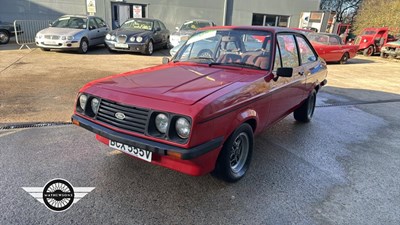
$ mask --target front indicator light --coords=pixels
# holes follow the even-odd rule
[[[183,139],[187,139],[189,137],[190,133],[190,122],[185,118],[182,117],[177,120],[175,125],[176,131],[179,137],[181,137]]]
[[[177,152],[167,151],[167,155],[171,157],[181,159],[182,158],[182,154]]]
[[[99,109],[100,103],[100,102],[97,98],[93,98],[91,101],[91,107],[94,114],[97,114]]]
[[[161,133],[165,134],[167,130],[169,122],[169,120],[167,116],[165,114],[161,113],[157,115],[155,119],[155,123],[157,130]]]
[[[87,101],[88,97],[86,95],[82,94],[81,96],[80,94],[79,100],[80,106],[82,110],[85,110],[85,108]]]

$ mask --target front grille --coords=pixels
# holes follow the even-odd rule
[[[358,36],[355,41],[355,45],[356,45],[360,44],[361,40],[360,36],[359,38]]]
[[[53,40],[59,40],[60,38],[60,36],[56,35],[44,35],[45,40],[46,39]]]
[[[117,38],[117,42],[120,43],[126,43],[127,37],[126,35],[119,35]]]
[[[106,100],[103,99],[101,102],[98,113],[96,119],[112,126],[131,131],[142,134],[144,134],[146,129],[148,118],[150,114],[150,110],[136,107],[123,105]],[[121,120],[121,119],[116,118],[115,114],[119,112],[124,114],[125,118]]]

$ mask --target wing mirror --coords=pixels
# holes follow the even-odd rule
[[[293,73],[293,68],[287,67],[280,67],[282,68],[278,68],[277,71],[277,76],[284,77],[292,77]]]
[[[170,61],[171,60],[167,57],[163,57],[162,60],[162,64],[168,64]]]
[[[179,27],[175,27],[176,31],[179,32]]]
[[[161,28],[159,27],[155,29],[155,32],[161,31]]]
[[[94,26],[89,26],[89,30],[93,30],[97,28]]]

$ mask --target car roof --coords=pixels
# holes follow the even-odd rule
[[[240,30],[244,30],[263,31],[268,31],[274,33],[280,33],[287,32],[291,33],[302,34],[301,32],[289,28],[279,27],[267,26],[269,27],[263,26],[213,26],[215,27],[211,27],[201,28],[197,30],[217,30],[230,29],[235,30],[235,29]]]
[[[144,18],[130,18],[128,19],[127,20],[127,21],[131,20],[140,19],[138,20],[151,21],[158,21],[162,22],[158,19]]]
[[[193,21],[202,22],[206,22],[213,23],[213,21],[204,19],[193,19],[189,20],[185,20],[185,22],[184,23]]]
[[[78,14],[73,14],[69,15],[64,15],[60,17],[77,17],[84,18],[93,17],[97,17],[95,16],[90,16]]]

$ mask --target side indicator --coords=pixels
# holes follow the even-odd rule
[[[79,121],[72,119],[72,123],[78,126],[80,126],[80,125]]]

